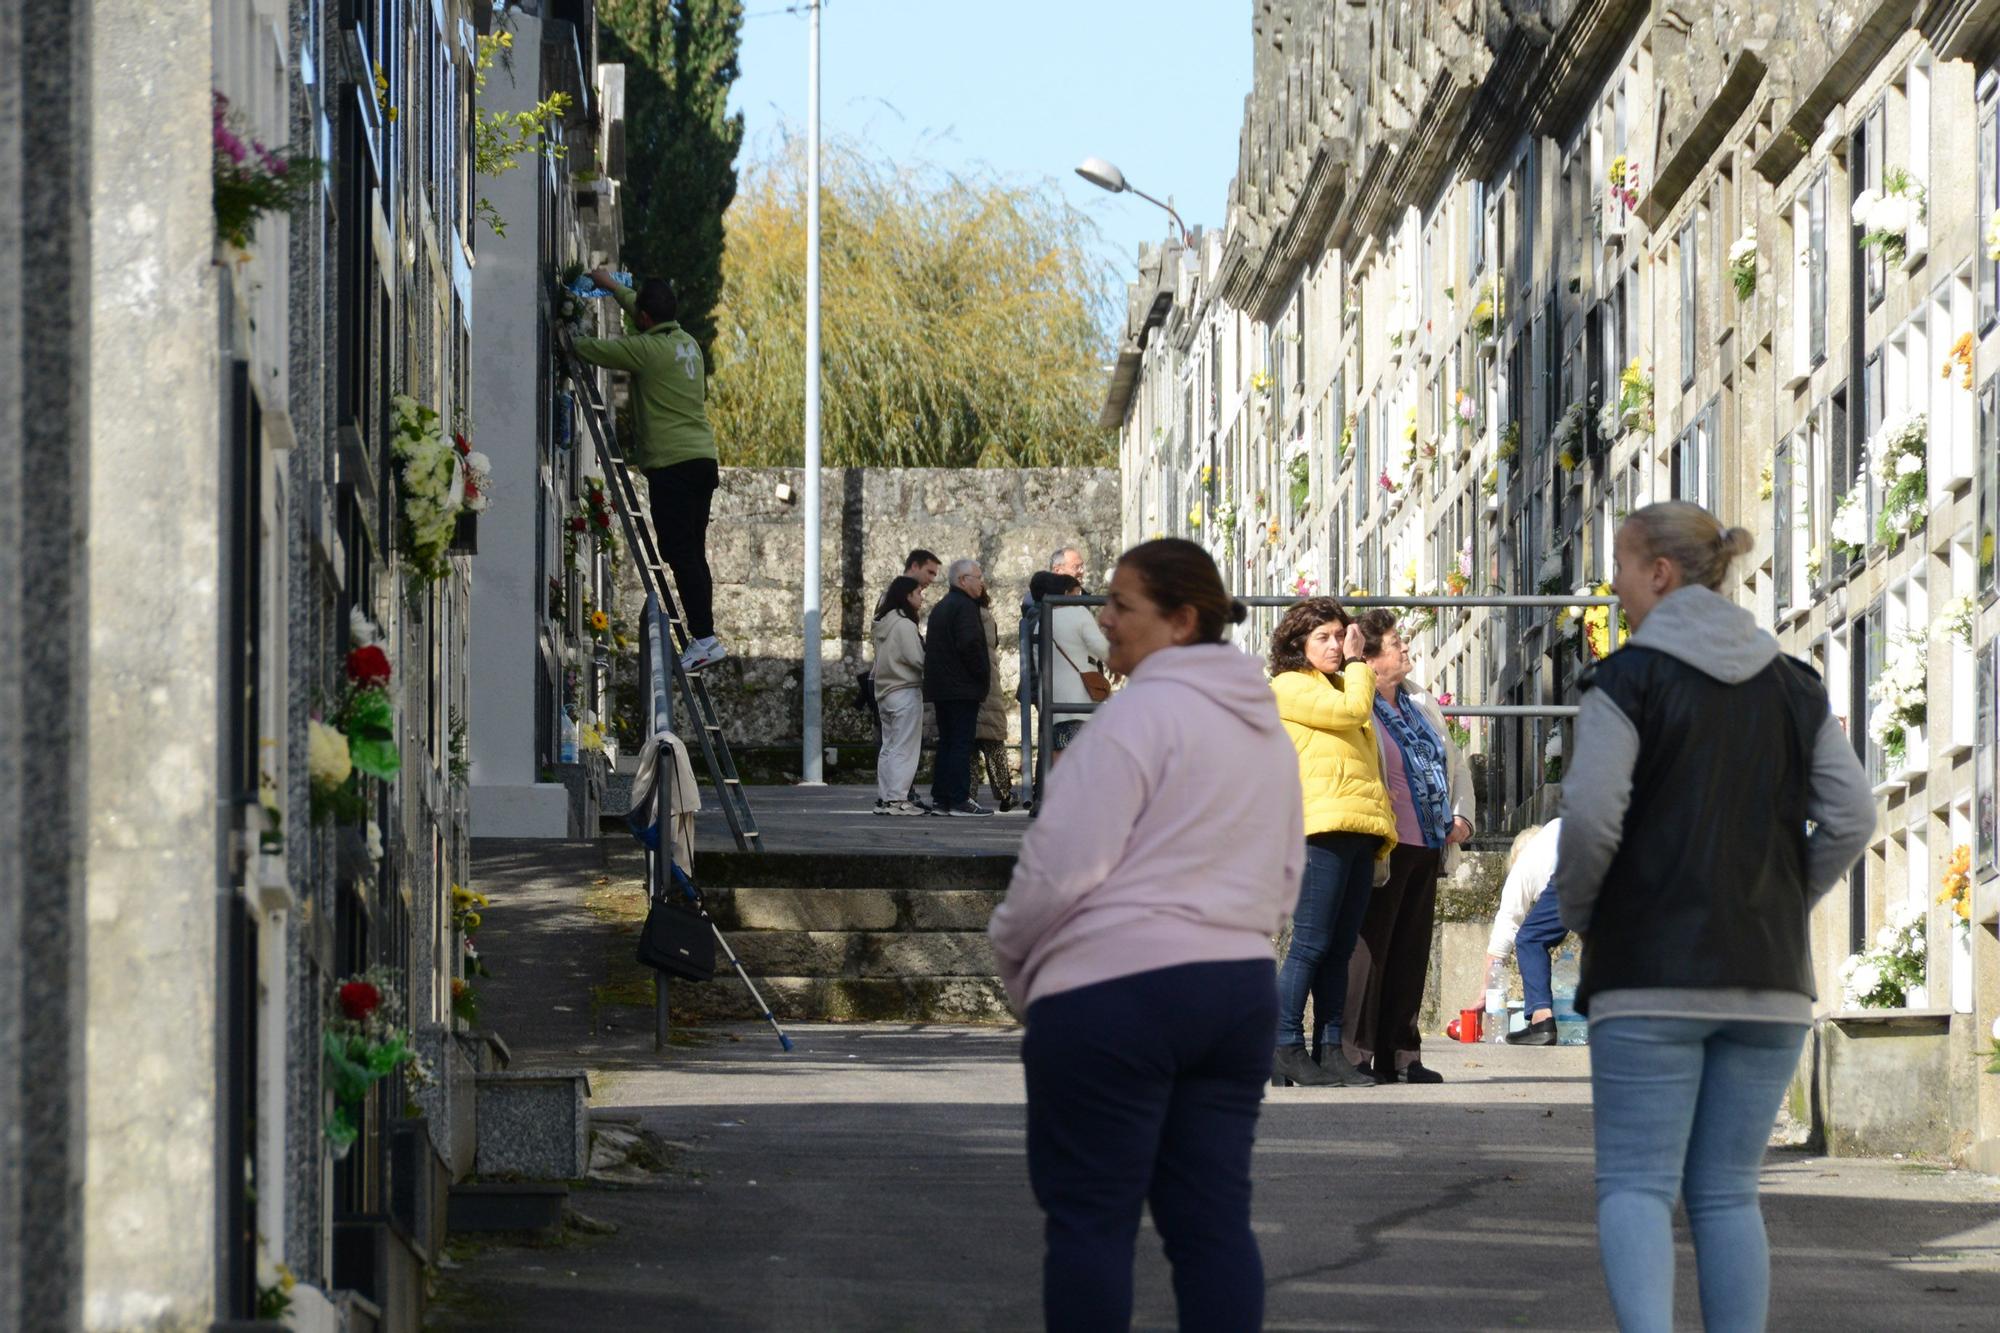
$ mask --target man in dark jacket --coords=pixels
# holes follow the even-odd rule
[[[969,776],[979,708],[989,691],[990,670],[978,599],[985,594],[984,574],[977,560],[964,559],[953,562],[949,570],[950,590],[928,617],[923,689],[924,699],[935,706],[938,734],[932,787],[933,813],[958,816],[988,816],[994,812],[971,801]]]

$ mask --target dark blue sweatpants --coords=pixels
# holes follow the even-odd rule
[[[1049,996],[1030,1005],[1022,1054],[1028,1094],[1028,1159],[1031,1184],[1046,1217],[1043,1297],[1049,1330],[1125,1330],[1132,1319],[1134,1250],[1142,1206],[1148,1203],[1170,1264],[1182,1330],[1253,1330],[1261,1327],[1265,1292],[1261,1257],[1250,1229],[1251,1155],[1264,1086],[1271,1075],[1276,998],[1273,962],[1264,959],[1191,964],[1145,972]]]

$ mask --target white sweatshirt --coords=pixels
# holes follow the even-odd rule
[[[1513,955],[1517,933],[1533,906],[1550,884],[1556,868],[1561,822],[1560,817],[1545,825],[1528,841],[1506,879],[1487,948],[1488,955],[1503,959]]]

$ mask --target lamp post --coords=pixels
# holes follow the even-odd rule
[[[821,592],[820,286],[819,143],[820,4],[814,0],[809,5],[809,149],[807,207],[807,265],[806,269],[804,506],[805,534],[802,611],[803,631],[802,688],[802,778],[805,786],[823,783],[821,652],[822,627]]]
[[[1169,214],[1179,232],[1183,246],[1192,249],[1192,240],[1187,228],[1171,205],[1144,192],[1131,185],[1117,166],[1101,158],[1087,157],[1075,169],[1077,174],[1093,184],[1115,194],[1129,192],[1163,209]]]

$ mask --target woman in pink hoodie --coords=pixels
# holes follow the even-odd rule
[[[1250,1160],[1263,1089],[1271,1074],[1277,1006],[1272,942],[1299,894],[1303,840],[1298,764],[1259,664],[1224,640],[1245,612],[1225,591],[1212,559],[1194,543],[1166,538],[1141,544],[1121,556],[1099,621],[1110,647],[1110,669],[1130,679],[1097,713],[1050,775],[1046,810],[1027,835],[1006,897],[989,928],[1011,1003],[1024,1016],[1030,1182],[1047,1217],[1043,1307],[1049,1329],[1125,1329],[1131,1322],[1134,1245],[1143,1205],[1148,1203],[1172,1266],[1181,1327],[1258,1327],[1265,1298],[1261,1259],[1250,1229]]]

